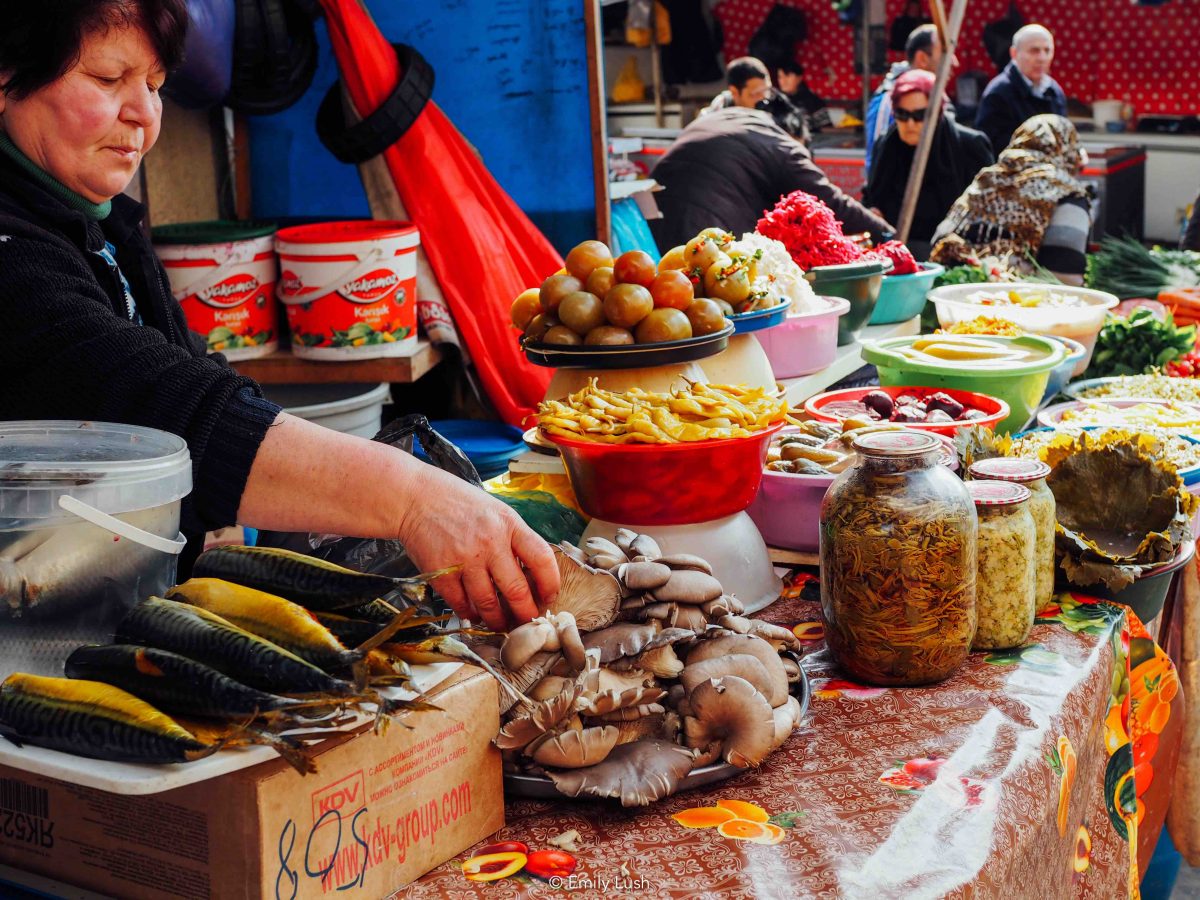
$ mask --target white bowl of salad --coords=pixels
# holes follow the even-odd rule
[[[1107,313],[1118,305],[1118,297],[1106,292],[1067,285],[1030,282],[947,285],[933,289],[928,297],[934,303],[940,326],[947,329],[959,322],[985,316],[1010,321],[1029,333],[1070,338],[1082,344],[1086,351],[1074,374],[1082,372],[1090,362],[1098,334],[1103,326]]]

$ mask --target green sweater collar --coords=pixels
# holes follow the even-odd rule
[[[24,154],[9,138],[6,134],[0,131],[0,149],[32,176],[38,183],[70,207],[81,212],[91,219],[97,221],[107,218],[112,208],[111,199],[99,204],[93,203],[64,185],[46,172]]]

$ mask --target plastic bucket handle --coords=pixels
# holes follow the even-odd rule
[[[307,291],[301,295],[285,297],[282,292],[282,278],[276,292],[281,302],[291,305],[300,305],[325,296],[366,275],[377,265],[392,256],[384,248],[376,246],[370,249],[353,263],[324,285]]]
[[[175,539],[161,537],[132,525],[107,513],[101,511],[69,495],[64,495],[59,498],[58,505],[66,511],[105,530],[157,551],[173,555],[181,554],[188,541],[181,534]]]
[[[221,282],[231,271],[234,267],[252,262],[256,254],[252,241],[240,241],[232,245],[224,260],[214,268],[203,272],[180,287],[172,290],[173,297],[180,302],[188,296],[199,294]]]

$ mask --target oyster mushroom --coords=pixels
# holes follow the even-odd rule
[[[519,716],[512,718],[502,726],[494,742],[496,746],[502,750],[517,750],[525,748],[542,736],[554,730],[569,719],[574,711],[577,695],[572,689],[547,700],[535,704],[531,709]]]
[[[744,606],[737,598],[731,595],[723,595],[717,599],[704,604],[700,608],[711,621],[723,616],[733,615],[740,616],[744,611]]]
[[[598,649],[600,653],[599,662],[602,667],[621,659],[635,656],[644,650],[658,634],[658,630],[652,625],[628,623],[617,623],[596,631],[591,631],[582,637],[585,649]]]
[[[554,625],[544,617],[540,617],[518,627],[508,634],[501,648],[500,660],[504,667],[510,671],[516,671],[524,665],[537,653],[543,650],[558,650],[558,640]]]
[[[561,654],[553,652],[541,652],[536,654],[523,666],[515,672],[510,673],[509,679],[514,688],[524,694],[551,672],[554,667],[563,660]],[[516,700],[502,692],[500,696],[501,701],[500,708],[501,714],[507,713],[515,704]]]
[[[618,746],[640,740],[651,738],[661,738],[669,740],[673,737],[667,727],[665,715],[660,712],[656,714],[652,713],[636,717],[630,720],[615,721],[611,722],[618,730]]]
[[[547,607],[546,615],[567,612],[571,613],[580,632],[589,632],[607,626],[615,620],[620,607],[621,595],[619,584],[611,574],[580,565],[560,550],[556,550],[560,579],[560,588],[553,602]]]
[[[608,691],[622,691],[654,684],[654,679],[651,674],[637,669],[632,669],[625,672],[616,672],[609,668],[599,668],[598,675],[597,693]]]
[[[643,686],[620,691],[608,691],[582,698],[578,709],[583,715],[599,716],[639,705],[653,703],[666,695],[666,691],[656,686]]]
[[[699,685],[705,681],[732,675],[748,680],[769,701],[776,687],[775,680],[758,658],[748,654],[729,654],[689,663],[681,673],[680,680],[688,694],[692,693]],[[783,689],[786,695],[786,680]]]
[[[781,661],[784,667],[789,683],[792,684],[799,682],[801,677],[801,667],[795,660],[789,657],[781,657]]]
[[[619,671],[635,668],[643,669],[661,678],[670,679],[676,678],[683,671],[684,665],[675,652],[673,647],[668,645],[647,650],[635,657],[616,660],[611,666]]]
[[[629,555],[632,557],[641,556],[649,560],[656,560],[662,556],[662,552],[656,541],[648,535],[643,534],[639,534],[630,543]]]
[[[693,570],[712,575],[713,571],[711,565],[705,560],[697,556],[689,554],[672,554],[658,557],[658,562],[675,570]]]
[[[615,747],[619,733],[615,726],[606,725],[595,727],[564,731],[539,744],[531,754],[534,761],[543,765],[564,768],[580,768],[592,766],[603,761]]]
[[[716,578],[703,572],[692,570],[673,570],[667,582],[651,592],[655,599],[661,602],[701,605],[719,598],[724,593],[721,584]]]
[[[585,665],[585,649],[574,617],[570,612],[562,611],[537,618],[516,628],[506,637],[501,649],[501,660],[505,668],[514,671],[526,664],[536,653],[544,651],[561,651],[572,671],[581,671]]]
[[[688,653],[687,662],[689,666],[705,660],[715,659],[735,654],[746,654],[756,657],[770,677],[770,690],[763,693],[772,708],[785,704],[789,696],[787,674],[782,661],[768,642],[752,635],[724,633],[716,637],[698,642]]]
[[[549,675],[539,680],[526,694],[532,700],[540,702],[557,696],[569,689],[572,684],[572,679],[562,676]]]
[[[627,562],[628,558],[623,550],[614,543],[602,537],[590,537],[584,543],[584,550],[588,556],[592,558],[603,555],[619,558],[619,562]]]
[[[637,533],[625,528],[618,528],[614,535],[614,540],[616,545],[620,551],[628,556],[632,555],[631,548],[633,540],[638,537]]]
[[[616,574],[619,582],[631,592],[652,590],[666,584],[672,574],[671,569],[656,562],[637,562],[619,565]]]
[[[759,766],[771,751],[775,733],[775,723],[772,708],[750,682],[735,676],[727,676],[703,682],[688,696],[693,714],[683,722],[687,745],[693,748],[707,748],[717,741],[721,743],[723,756],[727,763],[743,768]]]
[[[644,606],[641,614],[644,619],[650,619],[664,621],[669,617],[676,604],[653,602]],[[646,595],[649,600],[651,595]]]
[[[665,707],[657,703],[647,703],[615,710],[595,717],[596,721],[607,723],[616,723],[632,721],[652,715],[662,714],[666,712]]]
[[[560,792],[571,797],[587,796],[620,798],[622,805],[627,807],[647,805],[675,792],[682,780],[692,768],[693,752],[676,744],[660,740],[642,740],[617,746],[602,763],[588,768],[548,773]]]
[[[756,619],[750,619],[737,615],[728,615],[718,619],[717,624],[734,632],[756,636],[771,643],[776,651],[784,649],[799,651],[801,647],[800,642],[793,632],[786,628]]]
[[[582,550],[566,541],[562,541],[557,546],[558,549],[576,562],[582,565],[589,565],[588,555]]]
[[[775,731],[772,743],[771,752],[783,745],[794,730],[799,725],[802,710],[799,701],[794,697],[790,697],[787,703],[773,710],[773,716],[775,727]]]
[[[702,634],[708,629],[709,619],[699,607],[671,604],[671,609],[665,621],[667,627],[687,629],[696,634]]]

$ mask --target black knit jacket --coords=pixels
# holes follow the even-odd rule
[[[191,543],[180,568],[185,568],[203,531],[234,524],[247,477],[260,444],[280,407],[264,399],[256,383],[235,373],[220,355],[207,356],[204,339],[188,330],[183,312],[172,296],[166,274],[142,228],[143,207],[124,195],[114,198],[110,215],[99,223],[67,205],[0,152],[0,420],[33,419],[98,420],[151,427],[182,436],[190,447],[194,489],[183,505],[182,528]],[[138,326],[128,320],[122,287],[108,264],[95,253],[109,241],[145,325]]]

